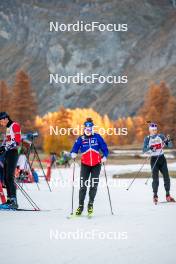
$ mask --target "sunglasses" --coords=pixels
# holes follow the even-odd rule
[[[151,124],[149,127],[149,128],[156,129],[157,129],[157,125],[155,124]]]

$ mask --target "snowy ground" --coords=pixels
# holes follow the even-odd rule
[[[91,220],[84,217],[69,220],[66,218],[69,214],[71,205],[71,189],[70,180],[72,176],[72,169],[65,169],[55,170],[52,175],[52,194],[48,191],[46,183],[42,180],[40,184],[40,191],[38,191],[35,184],[23,186],[39,206],[43,209],[50,209],[50,211],[34,212],[0,212],[0,221],[1,225],[0,236],[0,262],[3,264],[19,264],[23,263],[28,264],[59,264],[80,264],[84,263],[99,264],[109,263],[130,264],[151,264],[155,263],[166,264],[175,264],[176,227],[175,229],[176,217],[176,204],[159,203],[156,207],[152,202],[151,180],[148,186],[144,185],[145,179],[137,180],[130,191],[126,191],[126,187],[130,180],[122,179],[112,181],[111,177],[112,173],[117,172],[117,166],[107,166],[108,175],[114,213],[115,215],[111,217],[106,188],[104,181],[104,176],[102,170],[100,187],[97,196],[95,206],[95,215]],[[18,190],[18,195],[20,207],[25,208],[30,208],[21,193]],[[160,178],[160,200],[165,201],[165,194],[163,190],[163,182]],[[176,181],[172,179],[172,194],[176,197]],[[78,186],[75,186],[75,208],[77,207],[78,195]],[[76,183],[78,182],[79,166],[76,169]]]

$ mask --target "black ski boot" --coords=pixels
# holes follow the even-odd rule
[[[11,198],[7,197],[7,201],[3,204],[5,204],[7,205],[11,203]]]
[[[158,195],[156,194],[154,194],[153,198],[153,202],[154,202],[156,206],[158,202]]]
[[[170,194],[166,194],[166,201],[169,202],[175,202],[175,200]]]
[[[92,216],[93,214],[93,203],[89,203],[88,206],[87,210],[88,212],[88,216]]]
[[[18,209],[18,205],[17,200],[16,198],[12,198],[10,199],[9,208],[13,210],[14,210]]]
[[[78,216],[80,216],[82,213],[84,208],[83,205],[79,205],[79,206],[76,211],[75,215]]]

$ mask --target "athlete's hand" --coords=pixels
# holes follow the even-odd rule
[[[76,159],[77,155],[77,153],[72,152],[71,154],[71,158],[74,159]]]
[[[150,146],[150,150],[154,152],[156,151],[156,147],[152,146]]]
[[[104,156],[101,160],[101,163],[105,163],[107,160],[106,156],[105,158]]]
[[[164,140],[164,144],[167,145],[168,145],[168,144],[171,140],[170,135],[167,135],[165,139]]]
[[[6,151],[5,146],[0,146],[0,154],[2,154]]]
[[[166,138],[167,142],[170,142],[171,140],[170,135],[167,135]]]

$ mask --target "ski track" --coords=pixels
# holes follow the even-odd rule
[[[52,193],[50,193],[45,181],[41,179],[39,192],[35,184],[24,185],[25,189],[41,209],[52,211],[30,212],[0,212],[0,221],[1,225],[0,236],[0,258],[2,264],[15,264],[19,263],[32,264],[46,264],[50,263],[73,264],[90,264],[108,263],[113,264],[117,263],[122,264],[151,264],[155,263],[166,264],[175,264],[175,259],[176,231],[175,225],[176,213],[176,204],[167,204],[167,203],[155,205],[152,202],[151,179],[146,187],[145,183],[145,179],[136,180],[130,190],[126,192],[126,186],[130,183],[130,179],[122,179],[116,180],[118,186],[110,186],[110,190],[112,199],[112,204],[115,215],[111,216],[107,193],[105,185],[101,186],[98,191],[94,208],[94,217],[90,219],[83,217],[72,219],[67,219],[71,209],[71,183],[64,187],[59,184],[72,179],[72,168],[68,169],[57,169],[53,170],[52,175],[53,182],[52,187]],[[97,237],[93,239],[50,239],[50,230],[66,233],[78,231],[84,233],[87,231],[98,230],[97,232],[127,232],[127,239],[101,239]],[[31,208],[31,207],[18,190],[19,208]],[[118,172],[119,166],[107,166],[107,173],[110,182],[112,174]],[[160,188],[159,195],[160,201],[165,201],[165,196],[162,179],[160,179]],[[78,203],[78,186],[75,186],[75,201],[74,206],[76,210]],[[176,198],[176,180],[172,179],[172,193]],[[79,180],[79,168],[77,165],[76,170],[76,179]],[[101,178],[102,183],[104,183],[104,176],[102,169]],[[86,207],[84,213],[86,216]]]

